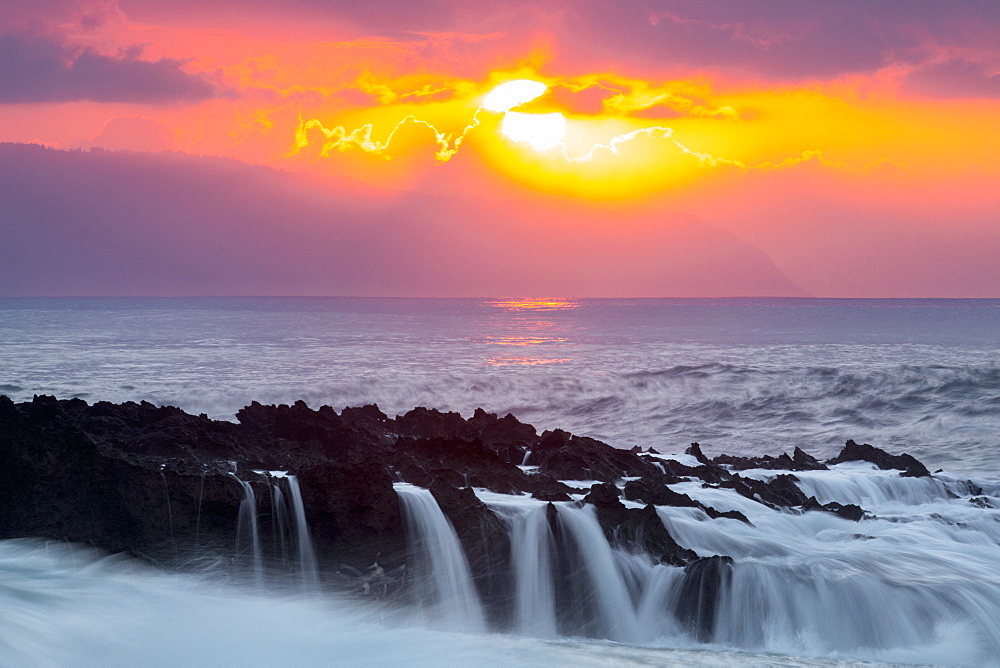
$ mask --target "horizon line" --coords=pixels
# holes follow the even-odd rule
[[[870,300],[1000,300],[1000,295],[987,297],[977,296],[807,296],[767,295],[752,296],[744,295],[712,296],[621,296],[608,297],[576,296],[543,294],[533,295],[474,296],[336,295],[256,295],[219,294],[215,295],[0,295],[0,299],[123,299],[163,300],[180,299],[190,300],[205,299],[299,299],[412,300],[464,300],[468,301],[507,300],[548,300],[552,299],[598,301],[627,300],[767,300],[808,301],[821,300]]]

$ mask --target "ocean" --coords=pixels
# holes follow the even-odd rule
[[[477,406],[502,415],[509,412],[542,430],[560,428],[626,448],[638,445],[676,452],[697,440],[708,454],[777,454],[798,446],[819,457],[833,456],[848,438],[916,456],[934,470],[1000,477],[1000,300],[838,300],[778,299],[684,300],[240,298],[156,299],[25,299],[0,299],[0,392],[19,402],[42,393],[98,401],[144,400],[228,420],[248,402],[351,406],[374,403],[391,415],[422,405],[469,415]]]
[[[119,402],[144,400],[228,420],[249,401],[343,407],[375,403],[390,416],[420,405],[469,415],[478,407],[547,429],[559,428],[621,447],[652,447],[662,453],[680,453],[694,441],[708,454],[778,454],[799,447],[821,459],[835,455],[848,438],[912,455],[943,474],[936,487],[905,485],[863,465],[803,476],[803,485],[821,501],[857,502],[880,517],[857,524],[815,513],[792,517],[709,490],[681,489],[722,509],[740,509],[755,527],[712,531],[685,513],[663,519],[677,539],[699,553],[738,556],[735,584],[747,590],[734,602],[727,633],[711,646],[688,642],[664,629],[649,637],[602,640],[459,631],[322,597],[303,597],[190,574],[164,573],[133,560],[100,555],[83,547],[24,540],[0,541],[0,665],[250,665],[266,663],[316,665],[459,665],[855,665],[858,661],[977,664],[995,662],[1000,654],[1000,512],[992,505],[1000,480],[1000,300],[645,299],[99,298],[0,299],[0,393],[22,402],[37,394]],[[769,599],[760,628],[742,629],[737,612]],[[980,506],[951,498],[968,477],[983,489]],[[489,503],[519,518],[518,503],[481,495]]]

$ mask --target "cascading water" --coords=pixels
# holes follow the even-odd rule
[[[858,504],[864,506],[896,504],[903,507],[949,499],[949,487],[944,481],[927,477],[902,477],[894,470],[880,471],[870,464],[859,462],[842,464],[830,471],[810,472],[801,472],[797,475],[800,487],[806,495],[814,496],[822,503],[833,501]]]
[[[483,631],[485,627],[482,606],[473,582],[466,557],[454,529],[430,491],[404,483],[397,483],[393,486],[398,495],[404,520],[411,561],[413,584],[419,604],[436,620],[453,629],[474,632]]]
[[[658,515],[677,542],[705,558],[685,568],[661,565],[634,546],[609,544],[592,506],[566,502],[554,504],[478,491],[481,498],[509,525],[511,596],[501,626],[521,635],[548,638],[564,636],[602,638],[630,644],[669,643],[676,645],[714,643],[746,650],[814,655],[843,655],[873,660],[981,663],[981,657],[1000,655],[1000,516],[993,498],[1000,488],[952,478],[907,478],[860,463],[847,463],[826,471],[797,472],[798,487],[821,502],[858,503],[866,509],[866,519],[856,523],[826,512],[777,511],[724,488],[705,487],[700,481],[672,484],[671,488],[719,510],[738,510],[751,523],[725,518],[710,520],[700,507],[658,507]],[[465,554],[453,528],[429,491],[406,483],[396,483],[410,551],[410,581],[415,598],[430,620],[450,630],[486,631],[484,611]],[[271,489],[272,532],[286,562],[293,562],[305,591],[317,590],[318,574],[298,479],[287,474],[287,495],[277,483]],[[239,510],[236,545],[238,558],[260,585],[265,580],[255,493],[249,482],[239,481],[245,495]],[[764,479],[777,475],[776,471],[750,470],[742,475]]]
[[[242,487],[244,496],[239,509],[236,532],[236,558],[241,567],[253,573],[254,580],[258,586],[263,585],[268,574],[267,566],[280,565],[282,569],[293,569],[297,574],[302,591],[317,592],[319,585],[318,565],[310,534],[299,482],[295,476],[280,472],[271,472],[272,476],[278,478],[279,482],[270,485],[270,533],[270,545],[263,545],[256,495],[251,484],[232,475]],[[281,490],[280,479],[287,480],[288,495]],[[255,471],[258,475],[264,475],[265,471]],[[265,564],[265,551],[268,557]]]
[[[524,635],[547,638],[560,635],[605,638],[623,642],[649,642],[665,635],[675,635],[679,628],[671,612],[671,602],[684,575],[682,569],[654,564],[647,555],[614,549],[606,539],[591,506],[579,507],[570,503],[549,505],[520,501],[512,503],[498,495],[489,499],[492,507],[508,520],[511,534],[511,562],[514,580],[512,630]]]
[[[561,605],[561,613],[575,618],[574,626],[583,631],[582,635],[607,638],[621,642],[636,642],[640,636],[633,602],[614,554],[590,506],[579,508],[572,505],[562,505],[556,513],[557,528],[555,535],[558,553],[568,567],[556,568],[557,587],[567,592],[560,598],[572,598],[569,606]]]
[[[538,506],[511,519],[511,540],[512,564],[515,575],[515,602],[514,627],[517,632],[525,635],[548,638],[555,637],[557,632],[555,592],[551,564],[554,539],[546,506]]]
[[[290,565],[289,544],[289,524],[287,507],[283,492],[277,483],[270,486],[271,491],[272,541],[279,547],[282,568],[286,568]]]
[[[592,506],[569,502],[549,504],[524,496],[508,496],[477,489],[477,496],[509,524],[510,572],[490,574],[510,578],[510,599],[488,604],[504,606],[497,629],[547,639],[562,637],[608,639],[629,647],[696,647],[817,657],[842,657],[899,663],[996,664],[1000,648],[1000,484],[948,477],[907,478],[855,462],[822,471],[796,472],[799,488],[823,501],[864,503],[866,518],[857,523],[831,513],[776,510],[726,489],[695,481],[670,484],[670,488],[718,510],[739,510],[750,523],[728,518],[712,519],[699,507],[658,507],[657,514],[677,542],[703,557],[685,568],[659,565],[638,547],[608,541]],[[449,631],[486,632],[485,614],[466,557],[452,525],[428,490],[396,483],[410,548],[410,580],[416,600],[431,621]],[[233,476],[243,490],[236,530],[237,565],[252,572],[257,585],[265,583],[264,555],[276,555],[280,547],[310,592],[318,577],[299,481],[283,473],[271,489],[271,525],[259,514],[254,485]],[[774,471],[743,471],[744,476],[765,479],[780,474]]]
[[[295,528],[298,568],[302,585],[305,590],[310,591],[317,589],[319,581],[318,577],[317,562],[310,535],[300,488],[297,477],[289,474],[286,478],[289,485]]]
[[[677,541],[702,555],[725,554],[735,557],[726,586],[721,590],[710,640],[748,649],[821,655],[835,653],[876,660],[979,664],[986,657],[1000,656],[1000,580],[995,565],[1000,562],[1000,516],[995,509],[979,507],[966,498],[949,498],[946,487],[962,485],[934,479],[901,478],[899,474],[850,463],[828,471],[796,472],[805,493],[840,502],[864,502],[869,518],[857,523],[823,512],[794,513],[775,511],[725,490],[705,488],[699,483],[682,483],[671,487],[720,510],[740,510],[753,525],[729,519],[709,521],[701,510],[693,508],[659,508],[659,515]],[[746,472],[761,477],[775,472]]]
[[[245,563],[249,555],[249,568],[253,575],[255,583],[259,586],[263,584],[264,578],[263,556],[260,538],[257,513],[256,496],[249,482],[240,480],[233,474],[234,479],[242,486],[244,497],[240,505],[237,522],[236,545],[236,554],[238,559]]]
[[[797,472],[802,490],[825,501],[865,503],[867,518],[857,523],[830,513],[775,510],[726,489],[707,487],[698,481],[669,486],[721,511],[739,510],[751,523],[728,518],[712,519],[699,507],[659,507],[657,513],[676,541],[704,558],[684,568],[659,565],[633,546],[612,546],[607,541],[589,505],[551,504],[478,490],[479,497],[506,520],[510,527],[513,588],[510,629],[520,634],[544,637],[584,635],[637,644],[669,642],[672,646],[713,643],[746,650],[796,654],[850,656],[875,661],[983,664],[1000,657],[1000,513],[996,486],[948,478],[904,478],[897,473],[851,463],[827,471]],[[746,471],[747,477],[771,477],[776,471]]]

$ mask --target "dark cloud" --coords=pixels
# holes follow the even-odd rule
[[[869,73],[889,64],[933,62],[940,48],[973,48],[997,51],[996,33],[1000,27],[1000,3],[987,0],[879,0],[770,0],[766,2],[743,2],[736,0],[640,0],[614,3],[603,0],[548,0],[544,2],[436,0],[403,4],[395,0],[369,0],[363,3],[344,0],[265,0],[257,5],[258,11],[269,11],[277,6],[292,7],[302,15],[320,15],[338,18],[370,34],[399,37],[407,32],[504,32],[510,35],[551,34],[559,63],[608,70],[634,68],[645,71],[652,67],[668,72],[673,68],[718,68],[742,75],[789,79],[826,78],[848,73]],[[148,4],[149,0],[130,0],[123,7]]]
[[[948,66],[962,79],[964,94],[993,85],[988,75],[978,82],[969,67],[937,65],[945,54],[976,55],[978,62],[996,63],[1000,58],[996,36],[1000,30],[1000,3],[993,0],[776,0],[749,2],[738,0],[631,0],[625,3],[602,0],[424,0],[416,3],[391,0],[260,0],[250,3],[240,0],[117,0],[110,19],[169,25],[216,24],[261,26],[280,19],[282,25],[325,26],[341,40],[345,30],[353,34],[405,42],[428,41],[428,35],[500,35],[489,49],[514,51],[532,43],[552,45],[552,73],[589,70],[665,78],[689,75],[692,69],[718,70],[739,77],[797,81],[869,73],[894,64],[918,69],[912,80],[913,89],[954,97],[947,85],[931,85],[936,72],[948,73]],[[212,95],[209,82],[183,73],[177,61],[166,60],[150,63],[133,56],[109,58],[90,53],[91,62],[80,53],[68,54],[59,45],[23,66],[29,77],[2,85],[22,94],[51,99],[35,91],[48,81],[48,91],[88,90],[89,99],[104,99],[112,93],[147,99],[158,91],[167,99],[189,99]],[[430,51],[420,56],[436,62],[448,55],[480,64],[484,44],[444,40],[440,54]],[[143,82],[134,89],[109,83],[102,89],[94,71],[103,68],[127,78],[132,74]],[[107,13],[77,14],[73,20],[85,29],[97,26]],[[39,6],[64,5],[70,0],[39,0]]]
[[[575,9],[561,33],[560,54],[570,61],[585,61],[596,67],[602,60],[631,67],[716,68],[742,75],[789,79],[828,78],[842,74],[871,72],[895,62],[925,62],[943,47],[983,47],[985,32],[995,35],[1000,22],[1000,3],[967,1],[950,3],[891,0],[870,3],[864,0],[772,0],[768,2],[733,2],[678,0],[611,4],[587,0],[570,3]]]
[[[903,87],[904,92],[936,97],[957,99],[990,98],[1000,98],[1000,72],[991,72],[984,64],[959,60],[948,61],[918,69],[908,76]]]
[[[183,72],[181,61],[167,58],[151,61],[141,60],[141,48],[130,48],[113,57],[102,55],[93,50],[69,47],[49,37],[18,31],[0,35],[0,103],[63,102],[85,100],[100,102],[122,102],[146,104],[164,104],[199,101],[218,96],[219,90],[203,76]]]

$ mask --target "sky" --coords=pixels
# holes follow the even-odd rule
[[[343,0],[2,0],[0,9],[0,295],[271,295],[669,297],[675,296],[1000,297],[1000,4],[987,0],[774,0],[767,2],[680,0],[503,2]]]

